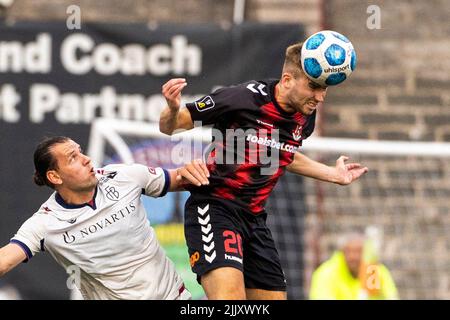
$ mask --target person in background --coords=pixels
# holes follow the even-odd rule
[[[313,273],[309,295],[309,299],[320,300],[337,300],[394,299],[398,299],[398,292],[392,276],[386,266],[375,260],[368,262],[363,259],[367,245],[367,238],[361,233],[352,233],[344,236],[340,241],[339,250],[335,251],[330,259],[321,264]]]

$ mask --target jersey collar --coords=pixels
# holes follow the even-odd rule
[[[89,202],[82,204],[77,204],[79,205],[73,204],[67,204],[58,192],[56,192],[55,199],[58,204],[67,209],[78,209],[87,206],[91,207],[94,210],[96,210],[96,203],[95,201],[98,189],[98,185],[97,184],[93,198]]]

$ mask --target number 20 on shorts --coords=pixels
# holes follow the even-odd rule
[[[225,251],[226,253],[235,254],[239,254],[243,258],[242,241],[241,235],[230,230],[225,230],[223,233],[224,241],[224,245]]]

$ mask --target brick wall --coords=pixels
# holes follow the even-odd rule
[[[328,1],[327,15],[329,27],[347,35],[354,44],[358,54],[358,69],[347,82],[335,90],[330,90],[326,108],[324,134],[328,136],[345,136],[366,137],[373,139],[433,141],[450,141],[450,95],[448,91],[450,87],[450,24],[444,22],[450,20],[450,2],[438,0],[424,2],[419,0],[407,1],[380,1],[342,0]],[[366,11],[369,5],[378,5],[381,10],[381,29],[370,30],[365,26],[369,15]]]
[[[251,21],[270,22],[278,22],[301,23],[306,26],[306,33],[309,34],[320,30],[320,25],[322,21],[322,14],[320,1],[314,0],[247,0],[247,19]]]
[[[11,19],[16,19],[39,20],[44,19],[51,20],[64,19],[67,17],[66,10],[69,5],[78,5],[81,9],[82,21],[109,22],[170,22],[177,23],[214,22],[218,23],[231,21],[233,12],[233,1],[189,0],[178,1],[174,0],[87,0],[16,0],[9,10],[7,15]],[[214,2],[213,7],[210,2]]]
[[[215,0],[130,0],[123,1],[119,0],[42,0],[38,1],[30,0],[15,0],[14,4],[8,11],[7,16],[11,19],[39,20],[43,19],[63,19],[67,17],[66,10],[69,5],[77,5],[82,9],[82,21],[120,22],[160,22],[183,23],[208,22],[221,23],[231,23],[233,18],[234,0],[219,1]],[[245,20],[261,22],[302,22],[311,32],[319,29],[321,18],[320,3],[316,0],[247,0],[245,7]]]

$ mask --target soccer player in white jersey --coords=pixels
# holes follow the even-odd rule
[[[185,288],[181,277],[176,273],[174,265],[168,258],[159,244],[151,226],[140,198],[142,194],[154,197],[164,196],[167,191],[181,190],[183,184],[193,184],[198,186],[208,183],[208,171],[203,163],[195,161],[175,170],[147,167],[139,164],[127,165],[109,165],[101,169],[94,170],[90,158],[84,155],[78,143],[66,137],[55,137],[46,139],[38,145],[34,155],[35,172],[34,179],[37,185],[47,185],[56,191],[43,203],[37,212],[24,223],[8,244],[0,249],[0,276],[11,270],[21,262],[25,262],[41,251],[48,251],[63,268],[79,268],[80,274],[79,289],[85,299],[190,299],[190,293]]]

